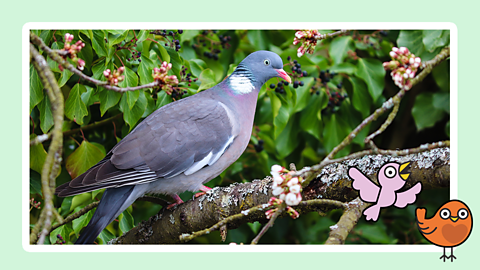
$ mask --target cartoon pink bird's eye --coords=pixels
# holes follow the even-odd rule
[[[444,210],[443,208],[440,212],[440,217],[443,219],[447,219],[449,218],[451,214],[449,210],[449,209],[444,208]]]
[[[461,219],[466,219],[468,216],[468,211],[464,208],[463,208],[459,210],[457,215],[459,215],[457,216]]]
[[[396,173],[396,169],[392,166],[390,166],[385,169],[385,173],[386,177],[391,178],[395,177]]]

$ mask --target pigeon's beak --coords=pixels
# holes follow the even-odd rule
[[[291,79],[287,73],[282,69],[275,69],[277,72],[279,76],[280,77],[290,83],[291,83]]]
[[[410,174],[410,162],[407,162],[400,165],[400,169],[399,170],[401,178],[405,180],[405,182],[408,178]]]

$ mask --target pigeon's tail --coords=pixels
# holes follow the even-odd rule
[[[75,244],[92,244],[105,227],[111,222],[130,205],[138,198],[138,194],[135,194],[134,190],[135,186],[132,185],[115,188],[110,188],[106,189],[98,206],[97,209],[89,223],[83,230],[80,235]]]

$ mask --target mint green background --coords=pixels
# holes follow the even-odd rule
[[[480,233],[477,219],[480,215],[480,204],[478,197],[480,178],[477,173],[479,145],[478,110],[480,98],[478,79],[478,46],[480,42],[478,32],[478,7],[470,1],[397,1],[390,3],[383,1],[318,1],[310,4],[305,1],[272,1],[268,4],[261,1],[235,1],[236,5],[230,5],[225,1],[178,1],[179,5],[173,5],[174,1],[164,4],[160,1],[126,1],[122,0],[105,2],[99,1],[36,1],[24,0],[3,4],[1,21],[2,29],[0,72],[2,80],[0,113],[2,131],[0,135],[3,153],[0,157],[1,187],[0,229],[2,267],[25,269],[87,269],[95,267],[129,269],[177,267],[181,269],[194,267],[199,269],[216,268],[242,269],[246,267],[292,269],[297,268],[324,269],[328,267],[355,268],[387,267],[391,269],[419,269],[424,266],[442,270],[452,266],[459,267],[478,266],[478,248]],[[267,22],[272,21],[327,22],[363,22],[383,22],[392,20],[414,22],[454,22],[458,28],[458,122],[459,168],[458,197],[470,206],[475,220],[473,232],[469,239],[455,251],[457,261],[444,263],[438,259],[442,252],[440,247],[437,253],[290,253],[285,254],[263,253],[68,253],[30,253],[23,250],[21,243],[21,94],[21,30],[25,22],[43,22],[84,21],[99,22],[122,21],[142,22],[175,21],[237,21]]]

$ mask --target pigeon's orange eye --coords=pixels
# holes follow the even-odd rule
[[[451,214],[449,210],[450,209],[445,209],[447,208],[443,209],[440,212],[440,217],[443,219],[447,219],[449,218]]]
[[[266,59],[265,58],[264,63],[266,66],[270,65],[270,60]]]
[[[457,216],[461,219],[466,219],[468,216],[468,211],[464,208],[463,208],[459,210],[457,214]]]
[[[390,166],[385,169],[385,173],[386,177],[391,178],[393,178],[396,174],[396,169],[392,166]]]

